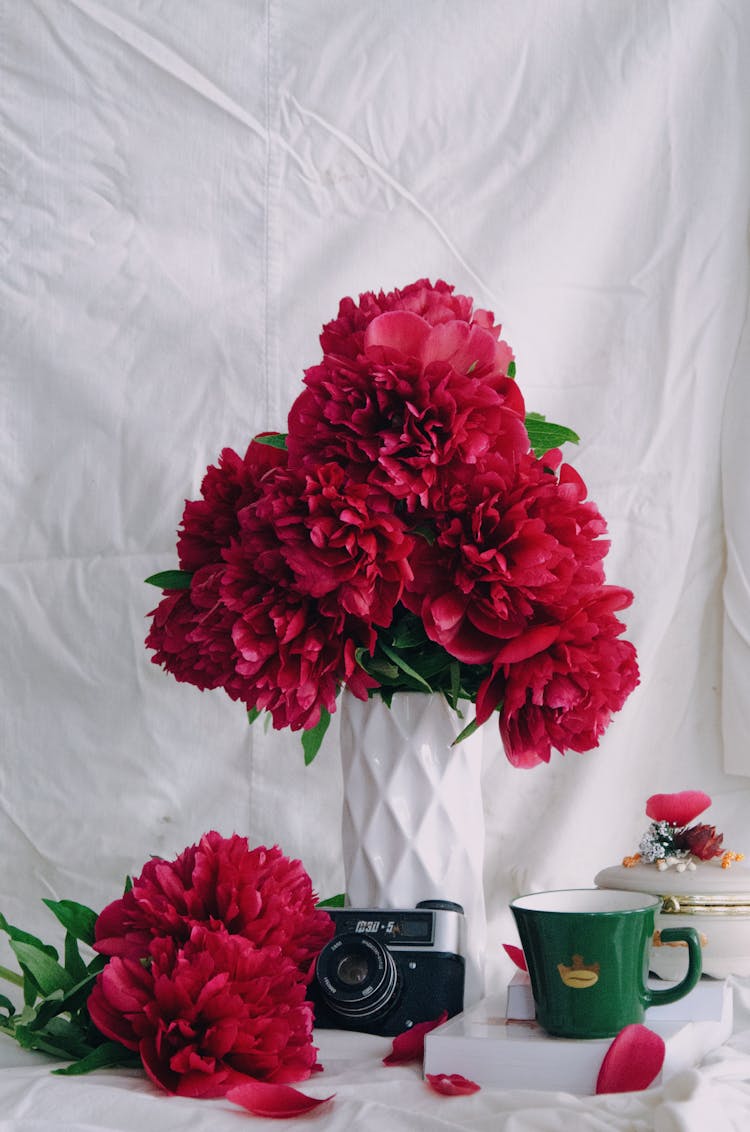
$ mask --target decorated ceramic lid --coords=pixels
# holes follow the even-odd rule
[[[637,853],[624,858],[621,864],[602,869],[595,877],[595,884],[600,887],[640,891],[662,897],[664,912],[750,911],[750,868],[743,864],[744,855],[724,848],[722,834],[713,826],[703,823],[690,824],[712,803],[710,797],[699,791],[686,791],[676,794],[653,795],[646,803],[646,814],[653,820],[642,836]]]
[[[741,864],[736,864],[729,870],[722,868],[718,861],[696,862],[695,869],[678,873],[672,869],[662,871],[649,864],[638,863],[633,866],[616,865],[601,870],[596,876],[594,882],[598,887],[631,890],[660,896],[665,903],[669,901],[668,910],[676,912],[691,906],[696,910],[698,905],[705,907],[746,906],[750,912],[750,868]]]

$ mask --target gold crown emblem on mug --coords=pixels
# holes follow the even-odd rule
[[[563,983],[567,986],[572,988],[581,989],[593,986],[598,980],[600,968],[600,963],[585,964],[582,956],[578,954],[572,956],[571,965],[559,964],[557,968]]]

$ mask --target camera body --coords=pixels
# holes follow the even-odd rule
[[[388,1036],[397,1035],[417,1023],[436,1019],[445,1010],[450,1018],[463,1009],[465,959],[463,954],[464,918],[461,906],[449,901],[432,900],[419,902],[414,909],[328,909],[336,928],[335,935],[319,954],[307,997],[314,1003],[315,1027],[346,1029]]]

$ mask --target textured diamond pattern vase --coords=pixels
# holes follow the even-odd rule
[[[466,917],[466,1006],[476,1002],[484,992],[483,964],[486,930],[483,881],[484,819],[481,786],[481,736],[478,732],[454,748],[450,745],[471,716],[460,719],[440,694],[396,693],[390,710],[378,696],[364,703],[345,692],[341,700],[340,733],[344,794],[342,832],[347,898],[352,907],[412,907],[422,899],[446,899],[462,904]]]

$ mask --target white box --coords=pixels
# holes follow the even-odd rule
[[[481,1085],[507,1088],[557,1091],[592,1096],[602,1061],[613,1039],[567,1039],[551,1037],[533,1021],[506,1019],[503,996],[490,996],[471,1009],[455,1017],[425,1036],[424,1074],[459,1073]],[[723,982],[717,998],[712,991],[708,995],[721,1003],[720,1018],[692,1022],[684,1019],[658,1020],[655,1016],[648,1019],[649,1028],[663,1037],[666,1047],[663,1068],[654,1085],[697,1064],[708,1051],[719,1045],[730,1035],[732,1027],[732,990]]]
[[[652,1007],[646,1011],[645,1024],[651,1026],[652,1021],[721,1021],[728,1008],[731,1012],[731,993],[727,1004],[726,980],[701,978],[695,988],[682,998],[672,1004]],[[511,978],[507,990],[506,1017],[515,1020],[535,1020],[535,1006],[531,989],[529,976],[526,972],[518,971]],[[648,986],[656,990],[669,988],[676,984],[649,977]]]

